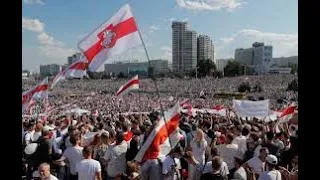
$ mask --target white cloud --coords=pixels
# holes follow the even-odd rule
[[[39,33],[43,32],[45,27],[45,24],[39,20],[38,19],[34,19],[22,17],[22,29],[23,29],[34,32]]]
[[[22,29],[36,33],[38,42],[38,46],[32,47],[24,45],[23,48],[23,62],[24,68],[26,68],[38,71],[39,69],[39,65],[44,64],[56,63],[57,64],[65,64],[67,61],[67,57],[75,53],[76,50],[66,47],[64,43],[55,39],[51,36],[45,31],[45,23],[44,23],[37,19],[31,19],[22,17]]]
[[[149,32],[151,33],[159,30],[160,28],[158,26],[152,25],[149,27]]]
[[[41,0],[24,0],[22,1],[26,4],[31,4],[44,5],[44,2]]]
[[[206,10],[215,11],[223,9],[228,9],[226,10],[230,11],[234,9],[242,7],[243,3],[244,4],[246,3],[242,0],[176,0],[176,4],[177,3],[179,7],[191,10]]]
[[[161,46],[160,48],[162,52],[161,53],[162,55],[158,58],[156,59],[164,59],[170,61],[172,61],[172,47],[170,46],[164,45],[166,46]]]
[[[292,34],[282,34],[278,33],[262,32],[257,30],[249,29],[245,29],[237,32],[229,37],[220,38],[214,45],[217,53],[217,58],[227,58],[234,57],[234,53],[236,48],[247,48],[251,47],[253,42],[263,42],[267,45],[273,45],[273,57],[298,55],[298,33]]]

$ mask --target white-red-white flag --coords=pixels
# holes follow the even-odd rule
[[[141,162],[145,160],[151,159],[155,159],[163,157],[167,155],[171,150],[171,148],[174,148],[178,143],[181,139],[181,134],[179,133],[180,107],[178,102],[175,106],[166,112],[164,114],[167,123],[165,123],[165,121],[162,116],[161,118],[155,126],[145,142],[142,146],[135,158],[136,161]],[[170,146],[169,137],[171,142],[172,147]]]
[[[295,112],[296,108],[296,106],[290,106],[288,107],[283,110],[281,116],[280,114],[280,119],[279,123],[284,123],[289,121],[293,116]]]
[[[212,107],[212,112],[211,110],[212,113],[217,114],[221,116],[226,116],[227,114],[227,108],[224,106],[218,105],[216,105]]]
[[[79,42],[78,47],[83,53],[87,59],[89,64],[89,70],[94,71],[98,70],[103,63],[109,58],[114,56],[119,55],[130,49],[142,44],[142,40],[132,13],[129,5],[126,4],[118,10],[113,16],[98,27],[91,33]]]
[[[22,109],[24,109],[28,108],[29,105],[31,100],[34,99],[34,100],[46,98],[48,97],[47,91],[48,89],[48,77],[46,77],[46,78],[34,87],[31,89],[22,93]]]
[[[86,59],[82,59],[73,63],[68,67],[56,75],[51,85],[51,89],[61,80],[71,77],[72,78],[82,78],[85,74],[86,76],[86,70],[88,66],[87,60]]]
[[[121,96],[132,90],[139,89],[139,80],[138,75],[136,75],[125,84],[120,87],[116,94],[117,97]]]

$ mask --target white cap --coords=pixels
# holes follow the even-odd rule
[[[55,129],[51,127],[47,125],[43,127],[43,131],[48,131],[53,130]]]
[[[267,162],[273,165],[277,165],[278,164],[278,160],[277,157],[271,154],[267,156],[266,159]]]

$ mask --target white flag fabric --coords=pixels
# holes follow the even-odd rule
[[[125,94],[132,90],[139,89],[139,80],[138,75],[136,75],[125,84],[120,87],[116,94],[117,97],[120,97]]]
[[[46,98],[48,97],[47,91],[48,89],[48,77],[46,77],[46,78],[34,87],[29,90],[22,93],[22,108],[23,110],[28,108],[29,105],[33,103],[30,103],[31,100],[36,100]]]
[[[165,157],[171,150],[169,139],[170,138],[173,148],[177,145],[181,138],[181,134],[179,132],[179,124],[180,116],[179,109],[180,111],[179,101],[173,108],[164,113],[167,123],[167,127],[166,129],[166,124],[163,118],[163,116],[160,120],[155,126],[154,128],[147,138],[146,142],[144,143],[135,158],[136,161],[141,162],[145,160],[158,158]]]
[[[86,59],[82,59],[73,63],[68,67],[64,70],[57,74],[53,80],[52,84],[51,85],[51,89],[61,80],[71,77],[72,78],[82,78],[85,74],[86,76],[86,71],[88,64]]]
[[[114,56],[119,55],[130,49],[142,44],[141,36],[140,35],[130,7],[128,4],[126,4],[118,10],[113,16],[98,27],[91,33],[79,42],[78,47],[83,53],[87,59],[89,64],[89,71],[97,71],[104,62],[109,58]]]
[[[233,100],[233,107],[237,112],[240,117],[265,117],[269,116],[269,101],[268,99],[266,100],[257,101],[241,100]]]

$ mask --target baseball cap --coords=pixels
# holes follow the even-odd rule
[[[266,159],[267,162],[273,165],[277,165],[278,164],[278,160],[277,157],[271,154],[267,156]]]

